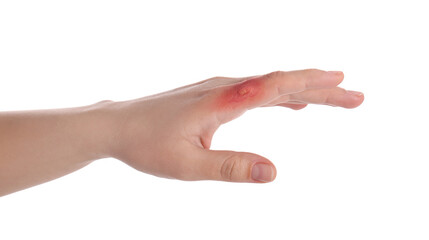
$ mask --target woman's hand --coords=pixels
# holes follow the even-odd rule
[[[79,169],[100,158],[115,157],[141,171],[162,177],[190,180],[208,179],[241,182],[270,182],[276,177],[275,166],[267,159],[252,153],[209,150],[213,134],[220,125],[238,117],[249,109],[268,106],[283,106],[298,110],[311,103],[352,108],[362,104],[363,94],[342,89],[336,86],[343,80],[342,72],[327,72],[313,69],[288,72],[275,72],[264,75],[242,78],[217,77],[159,94],[139,99],[121,102],[103,101],[92,105],[74,108],[26,111],[0,112],[0,196],[45,182],[62,176]]]
[[[238,117],[246,111],[255,107],[282,106],[297,110],[303,108],[308,104],[320,104],[350,108],[358,107],[365,100],[361,92],[347,91],[338,87],[344,76],[342,72],[330,72],[314,69],[307,70],[284,72],[278,71],[263,75],[241,78],[214,77],[200,82],[148,97],[129,101],[106,104],[114,113],[113,137],[109,143],[107,155],[121,160],[140,171],[162,177],[186,180],[201,180],[206,179],[239,182],[271,182],[276,176],[276,170],[273,164],[267,159],[254,153],[209,150],[213,134],[219,126]]]

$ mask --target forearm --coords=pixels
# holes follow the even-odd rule
[[[6,112],[0,113],[0,196],[45,182],[65,175],[81,168],[95,160],[108,156],[108,150],[112,137],[112,120],[110,111],[108,107],[109,102],[102,102],[93,105],[75,108],[48,110],[28,111]]]

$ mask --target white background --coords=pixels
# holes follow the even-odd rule
[[[209,181],[189,182],[163,179],[140,173],[115,159],[103,159],[63,178],[0,198],[0,239],[324,239],[429,239],[429,174],[427,96],[429,62],[428,9],[422,1],[211,1],[0,1],[0,111],[68,107],[84,105],[107,99],[122,100],[140,97],[216,76],[241,77],[283,70],[310,68],[345,71],[345,81],[339,86],[365,92],[365,102],[358,108],[351,110],[321,106],[310,106],[300,111],[278,108],[256,109],[221,127],[214,137],[213,148],[255,152],[268,158],[277,165],[278,178],[270,184],[244,184]]]

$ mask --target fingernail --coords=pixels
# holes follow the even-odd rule
[[[256,181],[267,182],[269,182],[273,180],[274,171],[272,167],[268,164],[262,163],[258,163],[254,165],[253,164],[252,173],[252,179]]]
[[[343,72],[341,71],[328,71],[329,74],[336,75],[343,75]]]
[[[363,96],[363,93],[362,92],[354,91],[349,90],[348,92],[347,90],[347,94],[353,95],[354,96],[359,97]]]

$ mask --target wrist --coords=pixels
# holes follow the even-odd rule
[[[87,144],[87,151],[91,160],[94,160],[103,158],[112,157],[112,150],[114,149],[116,138],[118,132],[117,116],[117,103],[109,100],[105,100],[88,106],[82,107],[84,111],[81,111],[84,128],[82,130],[82,136],[85,136]]]

